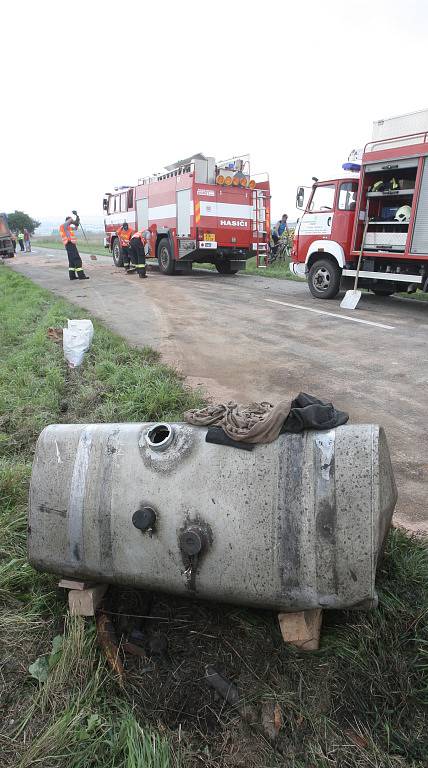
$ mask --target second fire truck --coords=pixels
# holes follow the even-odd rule
[[[315,298],[334,299],[341,287],[352,287],[349,281],[354,278],[361,251],[362,256],[359,286],[368,288],[376,294],[385,296],[404,291],[412,293],[419,289],[428,293],[428,110],[375,122],[372,141],[367,144],[358,163],[344,165],[350,172],[347,177],[320,181],[316,179],[304,205],[305,187],[298,187],[296,206],[305,210],[295,230],[290,268],[296,275],[307,276],[310,291]]]
[[[148,232],[149,256],[158,260],[160,271],[165,274],[190,270],[193,263],[213,263],[220,274],[233,274],[245,267],[248,258],[267,254],[270,228],[270,194],[267,174],[255,177],[251,175],[249,157],[244,156],[217,163],[214,158],[197,154],[166,167],[164,172],[139,180],[136,186],[116,188],[114,192],[106,194],[103,201],[105,216],[105,247],[110,249],[116,266],[122,266],[122,252],[117,230],[125,221],[134,229]]]

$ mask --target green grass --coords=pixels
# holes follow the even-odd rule
[[[148,348],[141,351],[133,350],[120,338],[95,321],[94,342],[81,367],[70,371],[63,361],[62,348],[47,338],[47,327],[65,325],[67,318],[85,316],[84,312],[41,289],[2,265],[0,269],[0,652],[2,699],[9,717],[0,724],[0,752],[3,756],[2,767],[20,765],[33,765],[38,759],[45,765],[57,765],[48,754],[61,752],[60,765],[105,765],[105,756],[111,748],[116,756],[109,766],[141,765],[140,754],[153,751],[150,744],[159,744],[159,755],[169,754],[165,739],[142,731],[125,702],[111,703],[102,693],[89,701],[86,691],[96,666],[92,658],[90,672],[75,682],[63,701],[54,696],[52,706],[38,702],[26,727],[26,742],[32,742],[27,750],[21,737],[12,741],[16,726],[32,703],[37,690],[26,672],[30,663],[48,648],[61,623],[64,612],[64,596],[58,592],[55,578],[34,571],[26,560],[26,503],[33,451],[38,434],[48,423],[66,422],[178,419],[186,408],[202,402],[198,395],[185,388],[179,375],[161,363],[156,352]],[[94,700],[99,708],[99,724],[86,738],[83,733],[93,712]],[[86,762],[85,747],[89,755],[98,739],[101,745],[99,762]],[[165,768],[169,763],[167,759],[154,757],[143,765]],[[84,654],[75,661],[74,667],[85,667]]]
[[[89,237],[87,242],[79,232],[78,243],[78,248],[81,253],[92,253],[99,255],[111,256],[110,250],[104,247],[102,241],[99,237]],[[40,247],[63,250],[64,246],[59,237],[53,236],[45,236],[47,237],[34,238],[32,242],[34,247],[40,246]]]
[[[274,614],[159,596],[154,615],[167,618],[158,625],[168,635],[169,661],[159,663],[151,674],[130,667],[124,689],[119,689],[96,645],[93,621],[66,618],[65,595],[57,589],[55,577],[33,571],[26,560],[26,513],[29,473],[37,434],[49,422],[174,418],[200,398],[184,388],[178,374],[163,365],[153,350],[136,351],[95,321],[95,339],[82,367],[70,372],[63,362],[61,349],[47,338],[46,330],[84,313],[0,265],[0,693],[1,697],[0,746],[1,768],[239,768],[332,768],[423,768],[428,759],[428,549],[425,542],[396,530],[390,535],[378,579],[379,609],[368,613],[326,612],[320,652],[303,655],[283,645]],[[205,662],[218,663],[237,684],[257,714],[260,703],[277,702],[284,723],[274,747],[261,730],[259,715],[253,727],[242,721],[236,712],[218,702],[202,682]],[[28,675],[28,667],[37,657],[50,651],[54,636],[63,634],[62,650],[44,685],[38,683]]]
[[[246,273],[259,275],[263,277],[269,277],[302,282],[302,279],[290,272],[289,265],[287,262],[283,262],[276,264],[275,263],[265,268],[258,268],[256,264],[256,258],[253,257],[247,261],[246,269]]]
[[[305,280],[291,273],[289,267],[288,263],[282,262],[278,264],[274,264],[266,268],[258,268],[256,262],[256,258],[252,256],[246,263],[246,267],[241,274],[257,275],[261,277],[265,277],[289,280],[301,282],[305,282]],[[215,270],[215,266],[211,264],[207,264],[194,264],[194,270],[199,268],[204,269]]]

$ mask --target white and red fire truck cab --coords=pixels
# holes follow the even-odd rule
[[[296,274],[307,277],[310,290],[314,297],[328,299],[336,296],[341,286],[347,287],[355,276],[361,248],[362,257],[359,285],[381,295],[390,295],[396,292],[422,290],[428,292],[428,132],[375,140],[366,145],[362,156],[360,173],[350,173],[348,177],[313,183],[303,215],[296,226],[292,252],[291,270]],[[301,208],[306,188],[298,187],[296,205]],[[367,233],[362,244],[366,215],[368,219]]]
[[[163,173],[139,180],[135,187],[118,188],[104,197],[103,206],[105,213],[105,246],[111,250],[115,264],[122,267],[122,253],[117,231],[125,220],[134,230],[148,231],[149,256],[158,260],[160,271],[166,274],[191,269],[193,263],[213,263],[220,273],[232,274],[244,268],[248,258],[267,252],[270,228],[270,194],[267,173],[257,180],[251,176],[248,156],[217,163],[213,158],[198,154],[167,167]]]

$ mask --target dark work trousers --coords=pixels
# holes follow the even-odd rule
[[[122,245],[123,259],[123,265],[125,269],[128,269],[130,265],[130,252],[129,245],[125,246],[126,245]]]
[[[19,239],[20,250],[23,251],[24,251],[24,243],[22,239]]]
[[[144,245],[139,237],[133,237],[130,241],[130,248],[131,262],[135,267],[139,277],[143,278],[146,277],[146,265]]]
[[[69,264],[69,274],[70,280],[81,279],[85,279],[85,274],[82,265],[82,261],[77,248],[76,244],[70,241],[67,242],[65,247],[67,252]]]

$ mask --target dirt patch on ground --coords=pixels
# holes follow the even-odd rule
[[[141,637],[140,643],[146,651],[146,658],[123,652],[125,671],[125,690],[141,720],[185,736],[192,749],[192,760],[199,766],[198,752],[210,757],[209,765],[277,765],[263,760],[287,754],[291,748],[293,728],[300,729],[300,737],[305,733],[304,719],[299,711],[283,711],[285,697],[296,692],[295,668],[288,660],[299,655],[283,644],[275,613],[250,610],[155,594],[147,600],[135,591],[110,588],[104,605],[122,642],[136,627]],[[207,665],[213,665],[219,673],[238,689],[240,697],[239,705],[232,705],[208,685],[205,672]],[[275,706],[282,725],[273,739],[266,724],[266,712],[273,711]],[[139,604],[150,612],[138,620],[132,614]],[[122,614],[130,606],[130,617]]]

